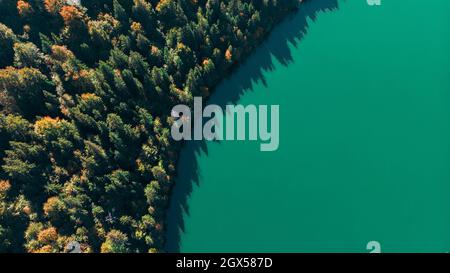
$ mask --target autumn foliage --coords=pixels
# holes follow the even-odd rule
[[[73,6],[63,6],[60,10],[59,14],[61,15],[64,21],[65,25],[74,25],[80,22],[83,18],[83,14],[77,7]]]
[[[58,234],[55,228],[54,227],[50,227],[39,232],[38,237],[38,241],[43,244],[51,244],[56,242],[58,238]]]
[[[19,15],[26,16],[30,15],[31,14],[33,10],[31,5],[27,2],[22,0],[18,0],[20,1],[17,1],[17,8]]]
[[[61,9],[64,5],[65,1],[63,0],[45,0],[44,3],[46,11],[52,14],[58,14]]]
[[[230,73],[234,63],[239,61],[258,45],[264,35],[287,11],[297,7],[299,0],[270,1],[252,0],[219,1],[133,0],[91,0],[87,1],[45,0],[2,0],[0,4],[0,252],[28,252],[43,253],[64,252],[70,242],[79,242],[82,252],[164,252],[166,210],[170,192],[176,178],[176,167],[181,145],[171,139],[170,128],[173,121],[170,110],[173,106],[181,103],[191,105],[194,96],[209,97],[220,80]]]

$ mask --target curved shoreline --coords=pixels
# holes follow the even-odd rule
[[[234,88],[226,90],[217,90],[223,82],[221,81],[208,100],[207,104],[215,104],[223,107],[227,104],[235,104],[243,94],[251,89],[254,82],[265,82],[263,72],[273,70],[272,55],[281,63],[286,66],[293,61],[289,51],[288,44],[296,45],[300,43],[308,28],[308,19],[315,20],[318,13],[338,9],[338,0],[309,0],[303,2],[298,9],[285,18],[270,31],[267,36],[251,53],[246,60],[235,66],[233,70],[226,79],[229,81],[237,72],[247,76],[244,78],[240,78],[238,82],[233,83]],[[205,141],[191,141],[184,144],[177,162],[177,174],[176,181],[171,192],[169,204],[166,215],[165,250],[168,252],[179,252],[180,248],[179,243],[180,234],[184,229],[183,213],[189,214],[189,208],[187,202],[188,197],[192,191],[192,185],[199,182],[197,170],[196,154],[201,153],[208,153]],[[180,166],[180,160],[186,163]],[[276,45],[272,42],[276,40]]]

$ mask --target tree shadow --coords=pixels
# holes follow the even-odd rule
[[[266,84],[264,73],[275,70],[274,59],[284,66],[288,66],[294,61],[291,53],[290,46],[297,47],[307,32],[309,20],[315,21],[317,16],[320,12],[334,11],[339,8],[338,0],[304,0],[299,9],[275,27],[265,41],[258,46],[244,63],[240,66],[226,79],[225,83],[220,84],[209,99],[207,104],[215,104],[223,107],[228,104],[235,104],[245,92],[252,91],[255,83]],[[192,192],[194,183],[199,185],[200,176],[197,159],[200,154],[209,155],[205,141],[191,141],[186,143],[179,156],[176,183],[172,191],[166,219],[165,248],[166,252],[180,252],[180,234],[185,231],[184,220],[184,214],[189,215],[188,200]]]

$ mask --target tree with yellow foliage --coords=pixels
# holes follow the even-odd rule
[[[101,246],[101,252],[104,253],[124,253],[129,252],[128,245],[128,240],[127,235],[117,230],[112,230],[106,235],[106,239],[105,241]]]

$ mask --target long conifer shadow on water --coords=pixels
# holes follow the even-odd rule
[[[306,0],[300,5],[299,9],[275,27],[265,41],[256,48],[246,61],[240,66],[221,84],[216,89],[208,101],[208,104],[215,104],[223,107],[228,104],[235,104],[245,92],[252,91],[253,83],[260,82],[266,86],[266,82],[263,72],[272,71],[276,68],[271,60],[274,58],[284,66],[288,66],[293,60],[289,47],[290,44],[297,47],[308,30],[308,20],[316,21],[317,13],[331,11],[338,9],[338,0]],[[169,207],[167,211],[165,240],[166,240],[165,250],[168,252],[180,252],[180,241],[181,233],[185,231],[184,222],[184,214],[189,215],[188,200],[193,188],[193,183],[199,185],[200,175],[198,168],[197,156],[202,153],[208,154],[206,143],[203,141],[189,141],[184,146],[179,157],[176,182],[171,194]]]

